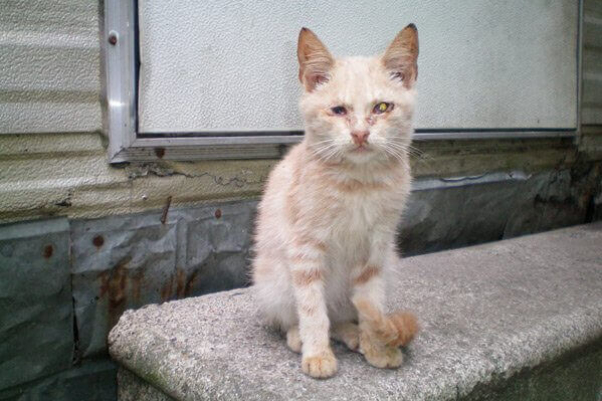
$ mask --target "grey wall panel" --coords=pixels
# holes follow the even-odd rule
[[[246,267],[250,260],[251,238],[257,201],[246,201],[237,203],[169,211],[165,225],[160,222],[161,214],[133,214],[94,220],[80,220],[72,223],[73,264],[73,293],[75,304],[75,313],[79,336],[79,349],[83,358],[106,353],[106,336],[125,310],[168,300],[245,286],[249,282]]]
[[[15,387],[0,392],[0,400],[7,401],[116,401],[117,397],[116,365],[108,359],[88,360],[68,370],[31,382]],[[145,400],[143,397],[138,400]]]
[[[403,254],[408,256],[504,239],[553,229],[583,223],[586,217],[586,208],[580,205],[573,191],[580,182],[567,170],[541,172],[537,174],[522,176],[515,173],[521,179],[485,183],[481,185],[467,185],[461,181],[459,186],[453,186],[453,182],[446,182],[444,187],[440,187],[433,190],[417,190],[412,192],[399,229],[399,248]],[[418,187],[425,180],[418,180],[413,186]]]
[[[186,224],[182,228],[179,238],[178,271],[183,280],[174,284],[173,292],[177,297],[202,295],[211,292],[227,290],[247,285],[250,281],[250,276],[247,267],[251,259],[252,237],[255,221],[256,201],[246,201],[233,204],[224,204],[217,207],[207,207],[180,211]]]
[[[69,225],[66,218],[54,220],[16,224],[0,227],[0,390],[18,385],[71,367],[73,352],[73,321],[71,291],[69,268],[70,260]]]
[[[84,0],[60,0],[51,2],[43,0],[0,0],[0,133],[20,133],[94,131],[101,129],[100,82],[99,2]]]
[[[583,80],[582,113],[582,123],[585,125],[598,125],[602,124],[602,1],[596,0],[584,0],[583,48]]]
[[[78,221],[73,223],[72,228],[73,258],[72,275],[75,314],[79,335],[79,349],[83,358],[101,354],[106,351],[106,336],[124,310],[165,300],[164,292],[169,291],[175,271],[176,253],[176,222],[160,223],[161,214],[151,214],[143,216],[112,217],[101,220]]]
[[[210,1],[185,0],[170,2],[140,0],[141,56],[140,132],[166,132],[240,130],[295,130],[303,128],[296,108],[300,90],[297,78],[296,41],[300,26],[308,26],[318,34],[336,55],[369,55],[383,51],[397,32],[410,22],[416,22],[420,33],[421,52],[419,62],[417,126],[423,128],[573,128],[576,124],[576,54],[578,7],[576,1],[516,0],[504,2],[473,0],[445,4],[439,1],[395,2],[380,0],[362,0],[343,4],[335,1]]]

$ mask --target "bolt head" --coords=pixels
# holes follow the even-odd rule
[[[111,31],[108,36],[108,42],[112,45],[116,45],[118,40],[117,33],[113,31]]]

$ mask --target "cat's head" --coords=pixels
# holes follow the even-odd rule
[[[368,58],[358,57],[335,59],[314,33],[305,27],[301,30],[298,43],[299,77],[304,89],[300,104],[301,111],[305,120],[306,140],[311,151],[321,158],[334,161],[346,160],[358,163],[404,156],[411,141],[414,103],[414,86],[417,76],[418,34],[415,26],[411,23],[398,34],[382,56]]]

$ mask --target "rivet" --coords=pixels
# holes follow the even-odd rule
[[[104,238],[100,235],[96,235],[93,239],[92,241],[94,245],[98,248],[102,247],[104,243]]]
[[[112,45],[116,45],[118,40],[118,36],[116,32],[114,31],[110,31],[108,37],[108,42]]]

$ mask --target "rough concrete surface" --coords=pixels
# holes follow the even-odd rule
[[[206,399],[299,399],[326,400],[364,399],[441,400],[462,398],[480,399],[499,394],[498,399],[543,399],[532,391],[552,391],[555,387],[544,387],[541,380],[532,385],[520,377],[541,375],[554,383],[554,369],[562,368],[568,380],[555,386],[566,390],[567,399],[595,399],[602,389],[602,378],[599,373],[602,335],[602,222],[478,246],[403,259],[399,267],[399,275],[392,283],[390,307],[414,310],[422,323],[422,332],[405,352],[405,363],[399,370],[378,370],[367,365],[361,356],[336,345],[335,352],[339,360],[339,372],[331,380],[317,381],[302,374],[298,355],[288,350],[281,336],[262,326],[255,309],[252,290],[237,290],[150,306],[136,311],[127,311],[109,336],[110,353],[119,364],[139,377],[138,384],[120,388],[120,398],[127,400],[128,388],[141,392],[140,386],[155,387],[147,391],[181,400]],[[589,363],[578,356],[593,358]]]

